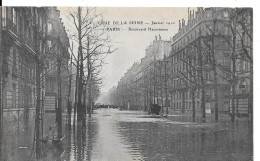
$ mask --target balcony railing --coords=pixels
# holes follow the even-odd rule
[[[35,51],[35,43],[32,39],[27,37],[28,36],[22,35],[24,36],[20,36],[20,41],[26,46],[30,48],[34,51]]]
[[[32,39],[25,35],[25,33],[20,33],[18,28],[16,24],[14,24],[12,20],[8,18],[3,18],[2,20],[2,24],[3,30],[5,30],[10,31],[13,36],[16,36],[21,43],[28,46],[29,47],[33,50],[35,49],[35,43]]]

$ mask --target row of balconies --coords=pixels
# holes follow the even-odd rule
[[[22,26],[19,26],[13,22],[10,18],[7,18],[3,17],[2,20],[2,26],[4,31],[8,31],[11,36],[16,39],[19,40],[20,43],[25,45],[26,46],[30,47],[33,50],[35,50],[35,46],[36,46],[33,33],[35,32],[31,31],[26,31],[28,29],[25,29],[25,31],[23,31],[21,29]],[[46,36],[53,38],[58,37],[58,33],[54,30],[46,31],[44,31],[44,29],[38,25],[34,26],[31,26],[38,28],[36,29],[38,36],[39,36],[43,39],[45,39]],[[30,34],[28,33],[26,32],[30,32]]]
[[[3,18],[2,21],[3,30],[8,32],[12,37],[16,39],[22,44],[23,44],[28,47],[32,49],[33,50],[35,50],[35,41],[33,40],[33,36],[31,36],[27,33],[22,33],[20,29],[21,28],[18,28],[17,24],[14,24],[11,19],[7,18]]]

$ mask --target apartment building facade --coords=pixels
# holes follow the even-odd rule
[[[67,105],[68,81],[69,77],[68,64],[70,58],[68,50],[69,46],[69,40],[65,28],[61,19],[59,10],[55,7],[48,7],[48,12],[49,18],[47,21],[46,48],[47,46],[46,59],[47,66],[46,79],[46,93],[45,106],[45,110],[50,111],[54,111],[58,104],[58,99],[60,97],[63,110],[66,109]],[[59,92],[62,95],[58,96]]]
[[[46,29],[47,21],[48,17],[46,9],[42,7],[38,8],[34,7],[2,7],[2,37],[3,39],[2,48],[4,60],[3,69],[4,76],[3,81],[3,105],[4,109],[17,109],[22,108],[26,109],[35,108],[36,86],[36,54],[41,60],[41,69],[42,77],[44,77],[45,67],[45,62],[43,58],[45,54],[45,43]],[[42,89],[41,94],[44,98],[44,87],[45,83],[43,78],[41,84]]]

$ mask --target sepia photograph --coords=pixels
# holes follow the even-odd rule
[[[147,7],[55,6],[1,6],[0,11],[0,139],[0,161],[176,161],[254,161],[254,116],[253,96],[254,90],[253,51],[253,17],[255,9],[251,7]]]

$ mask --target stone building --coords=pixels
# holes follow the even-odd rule
[[[4,62],[3,69],[5,78],[3,84],[4,89],[3,90],[3,107],[6,109],[31,108],[35,108],[36,89],[35,85],[36,69],[36,55],[40,56],[41,68],[42,72],[41,76],[42,98],[45,99],[45,107],[48,108],[51,104],[50,96],[57,94],[57,74],[58,60],[60,60],[60,67],[62,92],[63,104],[64,108],[66,105],[66,94],[68,82],[68,68],[69,52],[68,54],[69,41],[68,37],[60,17],[59,12],[56,7],[2,7],[2,24],[3,28],[2,35],[4,39],[2,48],[4,52]]]
[[[4,128],[3,137],[6,143],[5,142],[4,150],[10,153],[5,153],[3,156],[4,160],[21,160],[18,156],[20,146],[28,146],[29,149],[31,144],[32,146],[34,135],[34,117],[36,102],[36,65],[38,65],[41,73],[40,89],[41,99],[41,109],[43,109],[42,101],[45,95],[45,85],[44,76],[46,65],[44,59],[45,51],[45,41],[47,21],[48,17],[46,9],[42,7],[1,7],[2,15],[1,20],[2,24],[2,39],[1,50],[3,58],[3,68],[0,69],[4,72],[2,88],[3,92],[1,98],[3,102],[3,130]],[[41,111],[41,119],[42,117],[43,111]],[[26,154],[22,154],[28,158]]]
[[[46,80],[46,91],[45,106],[45,110],[54,111],[57,105],[59,82],[59,72],[60,74],[60,83],[62,88],[60,89],[62,94],[61,97],[62,101],[62,105],[63,111],[67,106],[67,92],[69,74],[68,71],[68,62],[70,58],[68,51],[69,44],[69,40],[63,24],[61,20],[59,10],[55,7],[47,7],[49,18],[47,21],[46,47],[46,61],[47,65]]]
[[[3,29],[2,33],[3,41],[4,39],[2,48],[4,53],[4,60],[3,69],[4,73],[3,92],[3,105],[4,109],[34,108],[35,106],[36,84],[35,80],[36,74],[36,54],[41,58],[43,58],[45,54],[45,41],[47,21],[48,17],[46,9],[42,7],[38,8],[34,7],[2,7],[2,23]],[[44,74],[45,63],[43,60],[41,63],[41,69]],[[42,94],[44,97],[44,79],[41,83],[42,89]]]
[[[171,103],[171,109],[185,111],[192,109],[191,94],[191,90],[192,86],[200,86],[203,84],[198,80],[198,76],[200,69],[203,75],[205,91],[206,113],[210,113],[214,112],[215,99],[214,80],[214,72],[213,67],[216,66],[218,99],[218,110],[221,112],[229,112],[229,103],[227,99],[225,99],[225,94],[229,92],[230,87],[228,81],[230,75],[225,72],[222,68],[229,70],[231,65],[230,58],[230,48],[228,45],[230,31],[228,27],[228,17],[229,9],[225,8],[197,8],[197,12],[188,11],[189,15],[187,25],[185,20],[179,21],[179,32],[173,36],[172,51],[170,55],[167,59],[171,62],[171,67],[172,79],[168,82],[170,87],[169,92]],[[201,111],[201,95],[200,88],[197,88],[195,103],[196,111]],[[194,74],[190,73],[193,69]],[[201,69],[199,68],[201,64]]]
[[[141,110],[146,110],[148,106],[152,103],[157,103],[162,104],[162,98],[158,95],[158,91],[160,91],[159,82],[155,82],[159,77],[159,75],[154,75],[154,70],[158,70],[156,65],[158,61],[163,59],[165,57],[169,56],[171,48],[171,42],[169,41],[162,40],[160,34],[159,37],[155,36],[155,40],[146,48],[145,53],[145,57],[139,62],[134,63],[132,67],[128,70],[118,83],[116,92],[118,96],[113,98],[120,98],[117,102],[118,105],[127,106],[132,109]],[[111,102],[116,102],[115,100]]]
[[[201,102],[202,96],[202,86],[205,90],[205,99],[206,113],[215,113],[216,99],[218,106],[218,112],[229,114],[231,111],[231,101],[234,97],[236,111],[237,115],[252,114],[253,74],[253,60],[252,53],[253,49],[252,40],[253,31],[252,26],[252,9],[248,8],[238,8],[234,9],[228,8],[204,8],[198,7],[196,12],[188,10],[188,19],[186,23],[184,19],[179,20],[179,31],[172,37],[171,41],[164,41],[156,37],[152,44],[147,47],[145,57],[141,59],[141,63],[135,63],[119,82],[116,91],[118,96],[116,100],[121,100],[121,105],[131,104],[146,110],[152,104],[157,104],[165,108],[169,112],[163,111],[170,114],[176,111],[186,112],[191,110],[194,104],[196,113],[202,113],[202,106]],[[236,41],[234,50],[235,58],[232,57],[232,47],[231,43],[234,38],[231,26],[234,25]],[[235,79],[232,78],[233,67],[230,65],[235,61]],[[235,96],[232,96],[232,90],[231,85],[235,83]]]
[[[237,8],[232,12],[236,15],[231,19],[236,28],[236,32],[234,36],[236,37],[236,45],[235,49],[236,53],[236,61],[235,72],[236,78],[235,93],[234,100],[235,98],[235,113],[239,116],[251,114],[252,116],[253,108],[253,8]],[[232,93],[232,87],[231,89],[230,95]],[[232,100],[232,95],[229,96]],[[230,101],[230,107],[231,105],[231,100]]]
[[[1,36],[2,42],[0,47],[1,49],[1,56],[3,56],[3,68],[1,67],[3,73],[2,92],[1,98],[3,110],[3,126],[4,131],[3,136],[6,141],[4,149],[10,153],[4,155],[5,160],[19,160],[17,153],[21,153],[19,147],[24,146],[32,149],[31,145],[33,145],[34,140],[35,114],[37,94],[36,91],[36,70],[39,69],[40,77],[40,114],[39,123],[41,127],[40,132],[42,139],[47,132],[48,134],[49,126],[55,124],[55,115],[45,115],[44,110],[45,105],[48,105],[48,97],[50,92],[57,92],[57,81],[51,84],[49,79],[53,76],[57,77],[57,67],[55,68],[57,58],[61,59],[60,63],[61,79],[61,83],[63,95],[63,106],[65,109],[67,101],[65,99],[68,82],[67,70],[68,66],[68,50],[69,44],[67,35],[59,17],[59,12],[56,8],[48,7],[1,7],[1,26],[2,24]],[[53,26],[53,30],[50,30],[50,22]],[[25,156],[25,158],[29,158],[31,156]]]

